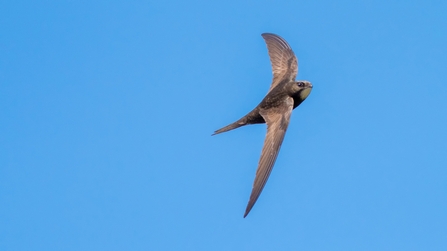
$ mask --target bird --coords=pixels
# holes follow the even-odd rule
[[[246,125],[266,123],[267,127],[267,131],[260,157],[251,194],[244,214],[244,218],[248,215],[259,197],[268,179],[276,160],[287,129],[289,124],[292,111],[304,101],[309,95],[313,87],[311,82],[303,80],[295,80],[298,72],[298,61],[289,44],[281,37],[275,34],[269,33],[261,34],[266,43],[272,69],[273,77],[269,91],[259,104],[251,111],[240,119],[235,122],[215,131],[212,135],[223,133]]]

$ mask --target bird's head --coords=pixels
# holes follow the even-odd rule
[[[290,93],[294,96],[298,94],[301,99],[303,100],[307,98],[311,91],[313,86],[312,85],[309,81],[304,81],[300,80],[292,83],[290,90],[291,88],[292,93]]]

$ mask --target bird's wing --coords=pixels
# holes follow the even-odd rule
[[[263,189],[270,174],[276,159],[290,120],[291,113],[293,109],[293,98],[288,97],[284,102],[282,106],[262,111],[261,109],[260,113],[266,121],[267,127],[267,132],[257,170],[250,197],[244,216],[246,217],[254,205]]]
[[[269,91],[285,79],[287,79],[287,82],[294,81],[297,75],[298,71],[298,62],[296,57],[294,53],[289,45],[284,39],[277,35],[269,33],[263,33],[261,36],[264,38],[267,45],[269,55],[272,67],[273,77],[272,83]]]

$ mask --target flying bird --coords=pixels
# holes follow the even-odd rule
[[[273,73],[273,79],[269,91],[262,101],[249,113],[235,122],[220,129],[215,131],[213,135],[229,131],[245,125],[263,123],[267,123],[267,131],[252,190],[248,204],[245,211],[244,218],[246,217],[256,202],[266,183],[275,162],[289,123],[292,110],[301,104],[308,96],[312,89],[312,85],[309,81],[295,80],[298,72],[298,63],[297,59],[288,43],[284,39],[277,35],[269,33],[263,33],[262,36],[266,42]]]

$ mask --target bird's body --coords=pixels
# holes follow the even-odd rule
[[[268,33],[262,34],[267,44],[273,72],[273,81],[269,91],[262,101],[249,113],[237,121],[216,131],[213,135],[232,130],[245,125],[263,123],[267,123],[267,133],[258,166],[252,192],[244,216],[246,217],[258,198],[269,176],[274,164],[288,126],[292,110],[302,103],[310,93],[312,86],[310,82],[306,81],[295,81],[298,69],[297,60],[292,50],[285,40],[276,35]]]

